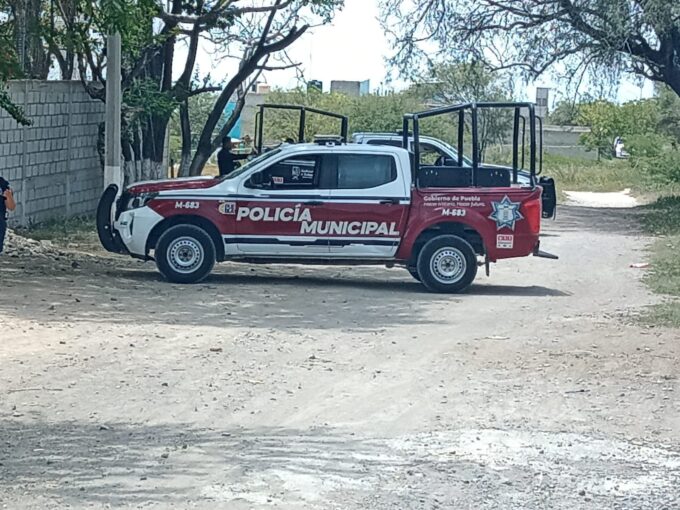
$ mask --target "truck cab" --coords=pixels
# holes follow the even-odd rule
[[[460,292],[473,282],[479,264],[532,254],[545,255],[539,248],[542,187],[512,183],[510,170],[480,167],[475,161],[459,174],[444,166],[421,164],[407,148],[388,145],[344,143],[342,135],[336,140],[322,139],[314,143],[287,144],[264,153],[229,175],[219,178],[180,179],[139,183],[126,188],[119,197],[115,184],[108,188],[101,200],[97,218],[101,241],[107,249],[144,259],[154,259],[161,273],[171,282],[192,283],[207,277],[216,262],[227,260],[260,263],[357,264],[401,265],[433,292]],[[461,176],[469,176],[477,185],[462,185]]]

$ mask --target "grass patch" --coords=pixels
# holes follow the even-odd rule
[[[680,235],[680,196],[666,196],[660,198],[655,202],[644,207],[643,224],[645,230],[652,234],[658,235],[673,236]]]
[[[544,161],[544,174],[555,178],[558,195],[563,202],[566,198],[565,191],[617,192],[630,189],[634,195],[645,200],[664,195],[670,195],[680,193],[680,184],[674,184],[662,183],[643,169],[635,167],[628,160],[604,160],[598,161],[546,154]]]
[[[34,224],[27,228],[20,228],[15,230],[20,235],[37,240],[45,240],[50,241],[60,247],[73,248],[85,250],[98,250],[100,245],[97,233],[95,219],[89,216],[66,219],[51,220],[43,223]]]
[[[650,270],[645,277],[645,281],[655,292],[669,296],[669,301],[651,308],[649,312],[642,317],[643,322],[650,324],[680,327],[680,196],[659,198],[655,203],[645,206],[642,223],[645,229],[650,233],[661,237],[654,243]]]
[[[555,178],[558,192],[571,191],[612,192],[621,191],[629,188],[635,192],[646,191],[657,186],[646,176],[632,167],[628,161],[620,160],[606,160],[596,161],[546,154],[544,161],[543,169],[544,174]]]
[[[653,306],[645,313],[641,315],[639,319],[641,323],[652,326],[657,326],[680,327],[680,303],[675,301],[668,302]]]

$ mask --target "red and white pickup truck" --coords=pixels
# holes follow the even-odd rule
[[[539,186],[510,185],[511,176],[496,167],[475,166],[477,186],[459,187],[427,186],[433,171],[454,172],[464,169],[414,167],[411,153],[400,147],[331,143],[289,144],[262,154],[226,177],[182,179],[138,183],[126,188],[117,200],[118,186],[109,187],[102,198],[97,216],[100,238],[107,249],[145,259],[155,259],[158,269],[170,281],[180,283],[200,282],[211,272],[216,262],[228,260],[261,263],[360,264],[401,265],[433,292],[460,292],[475,280],[480,257],[487,263],[532,254],[552,257],[539,250],[543,189]]]

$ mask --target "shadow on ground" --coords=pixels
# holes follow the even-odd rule
[[[104,425],[76,422],[19,422],[0,419],[4,447],[0,451],[0,499],[8,508],[119,507],[189,507],[238,509],[278,507],[289,508],[487,508],[492,509],[549,508],[582,508],[584,486],[594,508],[675,508],[678,471],[676,451],[569,433],[528,430],[462,429],[382,440],[358,437],[325,427],[302,429],[265,427],[216,429],[198,428],[188,423],[149,425],[110,423]]]
[[[374,330],[379,327],[440,323],[443,319],[426,311],[433,304],[453,307],[475,295],[527,297],[565,296],[562,291],[543,287],[475,284],[463,295],[430,294],[404,270],[375,267],[254,266],[238,264],[222,264],[200,285],[172,285],[162,280],[153,263],[142,264],[124,260],[99,266],[90,262],[77,268],[61,265],[40,268],[26,261],[0,265],[0,277],[6,290],[0,297],[0,313],[14,315],[44,322],[70,320],[115,323],[152,323],[193,326],[242,326],[283,329],[333,329]]]
[[[0,494],[10,501],[12,496],[23,499],[28,496],[58,504],[101,507],[109,503],[114,507],[145,504],[184,505],[196,500],[252,498],[254,493],[279,494],[286,488],[289,503],[299,496],[303,504],[306,496],[290,490],[291,486],[308,486],[311,491],[342,489],[354,492],[371,490],[367,477],[376,478],[383,473],[404,473],[411,462],[403,456],[391,455],[383,443],[337,434],[327,429],[305,430],[260,428],[215,430],[197,429],[188,424],[146,426],[114,423],[103,426],[73,422],[50,424],[40,422],[26,423],[0,421],[4,446],[0,454]],[[287,481],[277,488],[279,475]],[[314,499],[319,493],[306,495]]]
[[[542,224],[547,236],[558,234],[562,231],[584,231],[628,235],[638,235],[642,233],[640,223],[641,215],[645,213],[643,207],[629,208],[598,208],[562,205],[557,208],[557,216],[556,221],[544,220]]]

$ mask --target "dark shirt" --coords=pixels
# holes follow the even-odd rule
[[[218,154],[218,162],[219,172],[220,176],[224,176],[229,174],[233,172],[236,168],[234,162],[238,160],[244,160],[248,158],[248,154],[237,155],[226,149],[222,149]]]

